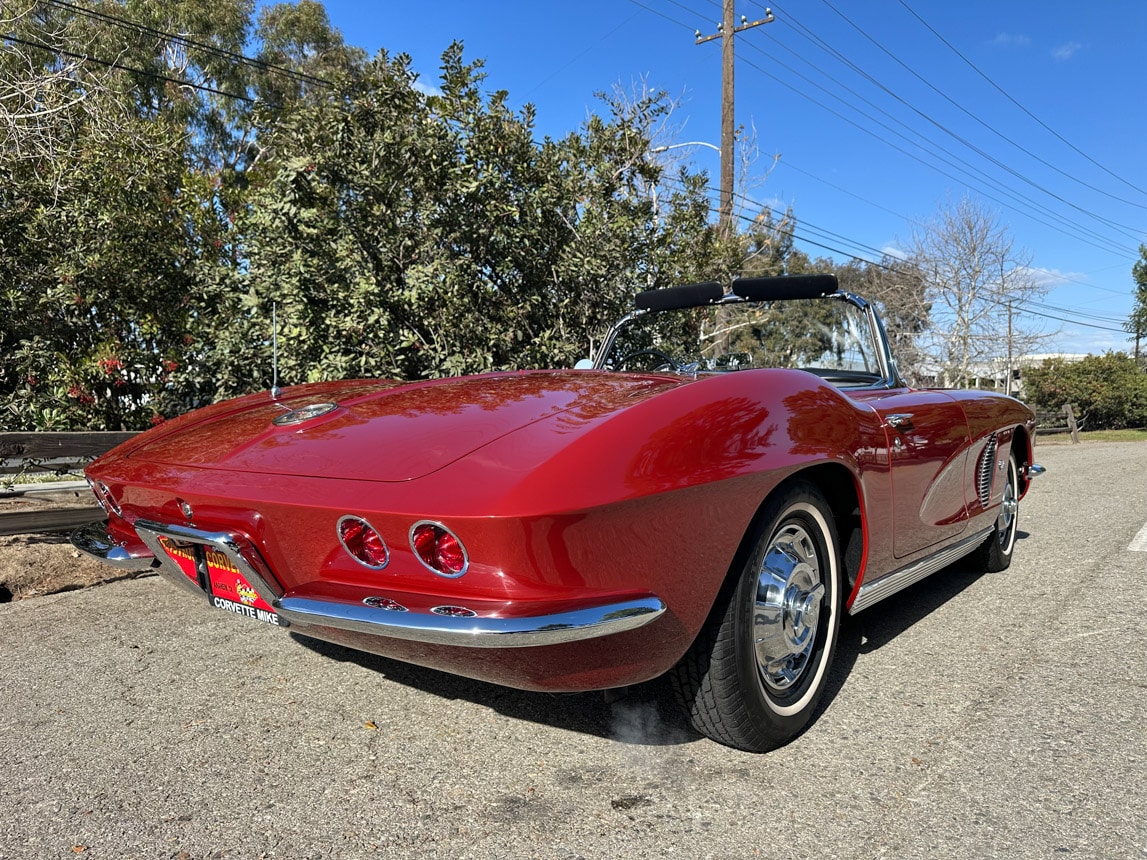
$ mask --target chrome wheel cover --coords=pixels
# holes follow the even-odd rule
[[[808,667],[819,627],[825,592],[817,543],[805,526],[795,522],[787,522],[775,533],[764,554],[758,574],[752,624],[753,641],[759,676],[769,692],[783,695],[799,682]]]
[[[1014,538],[1017,523],[1018,501],[1013,464],[1009,463],[1006,482],[999,512],[996,523],[997,529],[997,536],[1001,550],[1006,554],[1010,551]]]

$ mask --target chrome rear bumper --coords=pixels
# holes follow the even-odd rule
[[[101,520],[80,527],[73,531],[70,537],[71,542],[75,548],[98,560],[121,569],[138,570],[147,569],[159,563],[153,554],[134,555],[124,546],[109,536],[105,521]]]
[[[204,545],[225,554],[259,594],[285,622],[329,627],[397,639],[470,648],[516,648],[562,644],[615,634],[641,627],[659,618],[666,610],[664,602],[654,596],[608,603],[556,613],[511,617],[442,615],[426,612],[389,609],[362,603],[346,603],[285,596],[272,578],[256,568],[263,567],[253,547],[240,537],[226,532],[210,532],[181,525],[167,525],[138,519],[133,526],[151,553],[134,555],[109,537],[103,521],[77,529],[72,536],[72,545],[91,556],[120,568],[143,569],[158,565],[158,571],[177,586],[205,595],[166,554],[159,538]]]
[[[614,634],[640,627],[656,619],[666,610],[663,602],[655,597],[601,605],[567,612],[533,616],[506,618],[481,616],[455,617],[416,612],[400,612],[361,605],[335,603],[288,597],[274,604],[276,611],[290,621],[318,625],[419,642],[475,648],[512,648],[562,644]]]

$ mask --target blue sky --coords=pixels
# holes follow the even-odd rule
[[[1050,290],[1040,304],[1027,308],[1028,322],[1056,332],[1046,351],[1081,352],[1131,348],[1120,326],[1132,306],[1131,268],[1147,235],[1147,113],[1142,95],[1147,91],[1147,2],[1115,0],[1090,5],[1046,0],[931,2],[924,0],[785,0],[771,6],[776,21],[736,36],[736,122],[756,131],[759,155],[751,187],[736,189],[754,201],[795,210],[802,249],[813,256],[879,258],[880,252],[905,246],[920,223],[967,194],[992,209]],[[646,83],[677,98],[673,140],[720,143],[720,41],[695,46],[693,32],[714,33],[722,12],[719,0],[583,0],[579,3],[443,1],[430,4],[326,0],[328,14],[347,42],[373,52],[407,53],[428,87],[436,83],[440,54],[453,39],[464,42],[467,59],[485,59],[488,89],[505,89],[513,105],[535,104],[538,136],[563,136],[602,108],[594,93]],[[719,156],[703,145],[675,149],[717,180]],[[738,0],[737,17],[764,18],[766,4]]]

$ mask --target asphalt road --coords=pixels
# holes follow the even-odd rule
[[[408,857],[543,858],[729,857],[1146,858],[1147,848],[1147,552],[1127,549],[1147,521],[1147,446],[1142,443],[1038,447],[1036,458],[1050,469],[1021,506],[1021,539],[1010,572],[977,577],[958,564],[847,622],[827,705],[809,731],[784,749],[755,757],[692,736],[675,714],[667,687],[654,683],[610,707],[600,695],[549,696],[498,688],[323,645],[195,603],[155,577],[0,606],[0,858]]]

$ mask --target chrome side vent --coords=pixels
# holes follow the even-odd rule
[[[978,496],[982,506],[986,507],[990,499],[998,445],[996,434],[992,433],[989,437],[984,450],[981,455],[977,470],[976,479]]]

